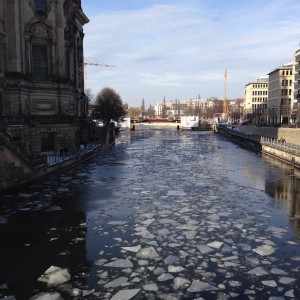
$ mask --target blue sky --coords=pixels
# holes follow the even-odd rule
[[[104,87],[113,87],[130,106],[140,106],[143,98],[147,107],[163,100],[187,100],[198,96],[202,98],[215,97],[224,98],[224,71],[228,71],[227,94],[228,99],[243,97],[244,87],[247,83],[254,81],[260,76],[264,76],[277,67],[293,60],[293,53],[299,48],[300,36],[300,25],[299,21],[300,1],[282,0],[265,1],[261,0],[172,0],[82,0],[82,9],[91,21],[84,26],[84,45],[85,57],[91,61],[95,60],[117,66],[112,68],[86,66],[86,85],[95,95]]]

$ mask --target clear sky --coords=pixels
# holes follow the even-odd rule
[[[130,106],[140,106],[143,98],[147,107],[163,100],[186,100],[191,98],[224,97],[224,73],[227,68],[227,99],[244,97],[244,88],[247,83],[255,81],[258,77],[266,75],[280,65],[291,62],[295,51],[299,49],[300,35],[300,25],[299,21],[300,1],[288,0],[177,0],[82,0],[82,9],[91,21],[84,26],[84,45],[85,57],[90,61],[97,60],[103,63],[117,66],[109,68],[105,67],[86,66],[86,86],[96,95],[103,87],[111,87],[119,93],[123,100],[128,102]]]

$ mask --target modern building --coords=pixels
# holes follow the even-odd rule
[[[269,78],[268,76],[264,76],[259,78],[254,82],[246,84],[244,91],[244,109],[243,113],[244,117],[244,120],[249,122],[253,124],[262,124],[266,122],[267,118],[267,106],[268,98]]]
[[[87,101],[84,91],[84,78],[83,65],[84,61],[83,46],[84,33],[83,26],[90,21],[82,10],[81,0],[29,0],[23,1],[1,0],[0,5],[0,130],[5,139],[16,142],[25,151],[31,155],[52,152],[58,152],[62,148],[74,149],[91,138],[92,125],[87,118]]]
[[[278,68],[277,68],[268,74],[269,76],[268,102],[268,124],[278,124],[289,125],[292,121],[292,106],[294,95],[293,90],[294,88],[293,83],[294,79],[293,74],[293,63],[288,63]]]

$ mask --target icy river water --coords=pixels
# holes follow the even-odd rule
[[[84,164],[0,197],[0,299],[116,299],[300,299],[300,195],[299,178],[290,176],[289,167],[233,143],[220,135],[209,132],[186,131],[177,133],[175,129],[150,128],[146,126],[137,126],[135,132],[122,132],[113,146]]]

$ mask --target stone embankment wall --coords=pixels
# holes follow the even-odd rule
[[[264,127],[257,127],[253,125],[241,125],[239,129],[240,129],[240,132],[248,134],[253,134],[271,138],[276,139],[281,139],[281,138],[286,140],[286,142],[298,145],[300,145],[300,128],[286,128]]]
[[[229,127],[225,126],[220,127],[220,133],[225,135],[231,139],[237,141],[237,142],[251,147],[251,142],[255,143],[255,145],[259,145],[259,147],[252,147],[266,155],[277,159],[291,165],[291,168],[300,168],[300,129],[296,128],[283,128],[263,127],[259,127],[248,125],[244,125],[237,128],[237,125],[233,130]],[[279,141],[283,139],[285,141]]]
[[[262,147],[262,153],[273,157],[290,164],[294,164],[294,167],[300,168],[300,153],[294,151],[290,151],[283,148],[281,149],[277,147],[272,146],[263,144]]]
[[[11,151],[4,145],[0,145],[0,191],[10,187],[17,186],[20,182],[24,182],[33,175],[33,170],[17,155]]]
[[[115,130],[110,130],[103,142],[88,151],[82,152],[78,152],[76,155],[72,156],[53,164],[44,163],[38,166],[32,166],[22,159],[18,154],[14,152],[5,144],[0,144],[0,193],[22,185],[26,183],[34,181],[51,174],[65,170],[85,161],[96,155],[111,145],[115,140]],[[100,132],[98,137],[101,137]]]

